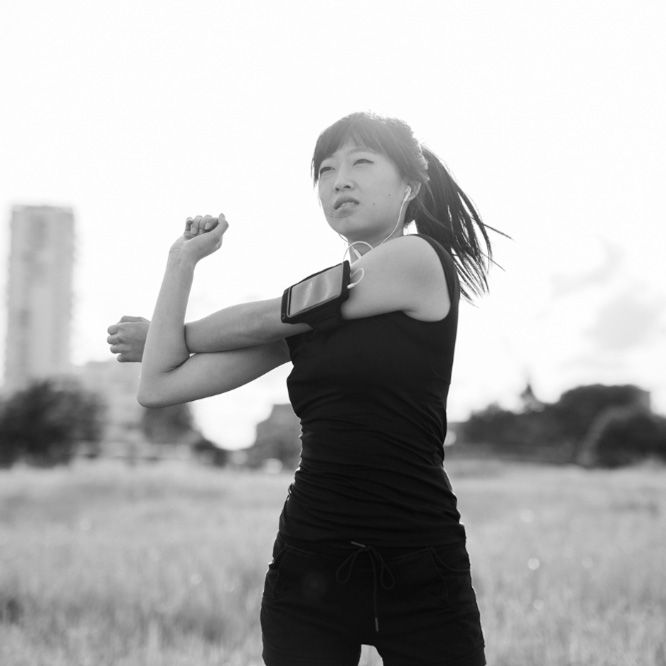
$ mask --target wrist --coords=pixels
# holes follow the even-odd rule
[[[192,256],[179,247],[172,247],[169,252],[167,262],[168,266],[179,267],[193,270],[197,263],[197,259]]]

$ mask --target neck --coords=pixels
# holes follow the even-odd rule
[[[351,259],[354,260],[358,258],[356,254],[363,255],[382,244],[392,239],[403,235],[402,230],[396,229],[394,233],[389,236],[382,236],[381,234],[374,236],[367,236],[355,238],[346,238],[342,237],[348,245],[348,249],[353,250]]]
[[[395,225],[388,235],[382,237],[382,233],[375,234],[376,237],[368,236],[361,238],[354,238],[350,237],[345,239],[348,244],[348,251],[353,249],[355,258],[358,259],[359,255],[363,255],[378,246],[392,239],[403,235],[404,231],[404,224],[400,224],[404,219],[404,212],[407,201],[407,197],[405,197],[400,208],[397,220]]]

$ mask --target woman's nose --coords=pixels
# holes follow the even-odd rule
[[[338,178],[335,183],[335,191],[337,192],[341,191],[345,189],[350,189],[352,186],[349,180],[347,179],[342,178]]]
[[[341,168],[336,174],[336,178],[334,182],[334,186],[336,193],[344,189],[348,189],[352,187],[351,180],[346,170]]]

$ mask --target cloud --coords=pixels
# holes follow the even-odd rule
[[[601,263],[590,270],[573,274],[557,274],[551,277],[551,299],[558,299],[589,286],[608,282],[618,271],[622,263],[624,252],[621,247],[607,240],[602,240],[604,253]]]
[[[663,335],[665,327],[663,317],[666,312],[666,301],[663,297],[647,296],[642,289],[627,287],[623,291],[614,294],[597,312],[596,321],[584,332],[598,350],[614,352],[625,351],[650,343],[659,335]]]

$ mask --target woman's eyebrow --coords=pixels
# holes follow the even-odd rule
[[[376,153],[376,151],[370,148],[366,147],[356,147],[350,150],[349,149],[349,154],[360,152],[365,152]]]
[[[344,154],[350,155],[355,153],[362,152],[377,154],[377,151],[370,148],[358,146],[345,151]],[[338,155],[342,149],[339,149],[334,153],[323,159],[322,162],[330,159],[334,159],[336,155]]]

